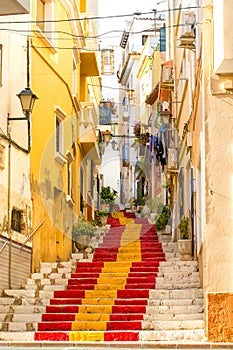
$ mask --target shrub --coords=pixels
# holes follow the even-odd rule
[[[157,230],[161,230],[165,229],[166,225],[167,225],[169,220],[171,216],[170,208],[166,205],[159,205],[158,210],[158,212],[155,223]]]
[[[183,216],[178,226],[179,230],[180,230],[181,238],[184,239],[189,239],[189,218],[184,216]]]

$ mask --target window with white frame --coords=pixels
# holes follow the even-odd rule
[[[67,197],[68,195],[67,199],[72,201],[72,194],[73,180],[72,182],[73,176],[72,165],[74,158],[72,152],[68,151],[66,155],[67,163]]]
[[[41,36],[41,39],[48,40],[48,41],[53,43],[54,41],[54,0],[37,0],[36,14],[37,26],[43,34],[44,35],[43,39]]]

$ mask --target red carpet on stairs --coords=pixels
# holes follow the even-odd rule
[[[38,329],[35,333],[35,340],[66,341],[138,341],[142,325],[143,318],[146,313],[147,301],[149,297],[149,290],[155,288],[159,262],[165,260],[165,255],[162,250],[162,246],[158,239],[154,225],[149,225],[147,219],[135,218],[134,213],[119,212],[108,218],[108,222],[111,226],[109,230],[104,237],[101,247],[96,248],[91,262],[77,262],[76,272],[71,274],[66,290],[60,290],[54,291],[54,295],[46,309],[46,313],[42,315],[42,320],[38,324]]]

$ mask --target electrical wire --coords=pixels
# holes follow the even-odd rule
[[[0,25],[3,24],[27,24],[54,23],[71,22],[76,21],[95,20],[107,19],[118,18],[130,17],[135,16],[135,13],[131,13],[133,14],[125,14],[106,16],[99,16],[89,17],[64,19],[38,20],[18,21],[0,21]],[[140,13],[140,15],[146,15],[154,13],[152,12],[154,11],[149,11],[151,12]]]
[[[30,33],[38,33],[42,34],[46,33],[51,34],[64,34],[72,37],[70,38],[56,38],[56,40],[67,40],[81,39],[90,40],[97,39],[102,35],[105,35],[105,33],[95,36],[91,36],[87,37],[83,36],[78,36],[71,33],[66,32],[62,31],[44,31],[42,32],[38,30],[22,30],[10,29],[0,28],[0,31],[7,31],[12,32],[16,34],[29,37],[32,39],[38,39],[38,36],[32,35],[27,34]],[[83,51],[98,52],[102,50],[100,48],[96,49],[88,49],[84,47],[66,47],[56,46],[50,45],[52,46],[42,45],[44,46],[30,45],[36,48],[45,49],[70,50],[81,50]],[[142,30],[135,32],[131,32],[132,35],[135,35],[147,32],[153,32],[155,28],[146,28]],[[187,24],[173,24],[175,25],[163,26],[162,28],[168,29],[171,28],[182,27],[186,25]],[[113,30],[110,32],[119,32],[123,33],[125,31],[123,30]],[[107,37],[106,40],[112,38],[120,38],[120,36],[115,36],[111,37]],[[196,26],[200,24],[199,22],[196,22],[195,25]],[[102,40],[104,39],[106,38],[102,38]]]
[[[150,14],[155,13],[155,10],[152,10],[148,12],[136,12],[129,14],[110,15],[106,16],[97,16],[89,17],[64,19],[38,20],[17,21],[0,21],[0,25],[9,24],[28,24],[47,23],[52,23],[71,22],[76,21],[95,20],[99,21],[98,20],[118,18],[131,17],[137,15],[137,16],[146,15]],[[156,14],[160,13],[171,12],[194,9],[202,8],[202,6],[188,6],[186,7],[180,7],[171,9],[157,10],[156,9]]]

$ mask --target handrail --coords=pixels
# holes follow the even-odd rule
[[[45,220],[42,220],[29,236],[22,244],[20,249],[22,249],[23,245],[24,247],[25,245],[37,231],[43,224]],[[6,240],[3,245],[0,249],[0,255],[4,249],[9,242],[10,241]]]
[[[27,238],[22,244],[23,247],[32,237],[43,224],[45,221],[46,220],[42,220],[38,225],[29,236],[28,238],[27,236]]]
[[[0,255],[1,253],[4,249],[8,242],[9,241],[5,241],[5,242],[1,248],[0,249]]]

